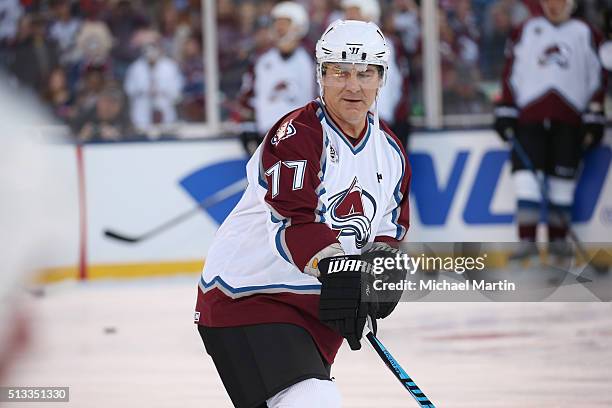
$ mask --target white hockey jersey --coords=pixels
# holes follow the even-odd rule
[[[263,135],[270,129],[279,118],[311,101],[315,96],[315,79],[314,64],[310,56],[302,47],[298,47],[288,58],[283,58],[278,48],[272,48],[260,56],[254,67],[253,102],[257,131]]]
[[[592,102],[599,103],[602,107],[605,87],[605,74],[600,63],[597,52],[601,36],[582,20],[572,19],[556,26],[543,17],[536,17],[529,20],[512,35],[507,50],[507,59],[503,81],[502,104],[519,107],[521,122],[538,122],[549,119],[567,123],[579,124],[581,115]]]
[[[317,279],[302,272],[306,264],[317,252],[331,244],[339,242],[347,254],[359,254],[368,243],[376,241],[397,242],[403,240],[409,225],[408,192],[411,170],[401,143],[382,121],[378,126],[370,113],[364,133],[357,140],[346,136],[327,114],[321,102],[317,100],[289,114],[276,123],[247,165],[248,186],[241,200],[219,229],[210,248],[200,282],[196,314],[199,318],[198,323],[208,326],[231,326],[269,322],[285,322],[297,324],[309,330],[324,356],[331,362],[342,339],[318,320],[318,299],[320,284]]]

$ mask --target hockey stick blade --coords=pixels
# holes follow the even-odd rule
[[[141,242],[177,225],[194,215],[201,212],[201,210],[213,206],[230,197],[244,190],[247,185],[246,179],[241,179],[218,191],[212,195],[207,197],[201,201],[195,206],[184,212],[175,216],[159,225],[140,235],[131,235],[122,233],[112,229],[105,229],[103,232],[106,237],[112,239],[126,243],[132,244]]]
[[[367,328],[365,329],[364,334],[370,345],[389,369],[403,386],[408,390],[411,395],[417,402],[421,408],[435,408],[435,406],[416,384],[375,335]]]
[[[104,231],[104,235],[109,238],[130,243],[134,243],[139,241],[139,238],[135,237],[129,237],[108,229],[107,229],[105,230]]]

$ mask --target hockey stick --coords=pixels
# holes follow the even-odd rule
[[[109,238],[121,241],[127,243],[138,243],[152,237],[157,235],[162,232],[179,224],[204,209],[219,203],[235,194],[244,190],[247,184],[246,179],[241,179],[225,187],[214,194],[205,198],[194,207],[182,213],[177,215],[146,232],[139,235],[128,235],[109,229],[104,229],[104,235]]]
[[[364,334],[370,345],[376,352],[386,365],[400,382],[409,392],[422,408],[435,408],[434,404],[425,395],[392,355],[368,327],[366,326]]]
[[[514,132],[507,132],[508,136],[513,136],[508,139],[512,141],[513,149],[514,149],[522,163],[533,175],[537,181],[540,192],[545,203],[550,211],[552,208],[551,203],[549,199],[548,192],[544,181],[538,175],[532,161],[524,148],[514,135]],[[589,263],[589,255],[585,248],[563,213],[559,210],[558,214],[563,226],[567,228],[568,234],[570,238],[574,243],[580,255],[584,260],[585,262]]]

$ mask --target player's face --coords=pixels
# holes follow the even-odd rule
[[[552,23],[557,24],[561,23],[565,21],[570,17],[571,11],[571,7],[570,0],[541,0],[542,8],[547,19],[551,21]]]
[[[287,18],[279,18],[275,19],[273,24],[274,34],[280,37],[286,36],[290,31],[291,27],[291,20]]]
[[[377,94],[381,79],[378,68],[374,65],[356,64],[329,63],[324,65],[322,80],[325,102],[328,109],[341,119],[352,124],[363,123],[368,110],[373,103]]]
[[[273,33],[276,44],[280,51],[284,53],[289,53],[293,51],[299,44],[299,38],[295,34],[291,20],[286,18],[279,18],[274,20]]]

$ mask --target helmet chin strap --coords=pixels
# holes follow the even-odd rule
[[[322,64],[320,63],[318,64],[317,65],[317,81],[319,88],[319,98],[324,106],[325,106],[324,95],[324,89],[322,83]]]
[[[378,100],[380,91],[380,87],[377,92],[377,95],[374,102],[373,116],[374,122],[373,124],[374,130],[373,134],[377,136],[381,133],[380,130],[380,123],[378,111]],[[383,163],[384,163],[382,155],[382,149],[376,149],[376,167],[377,171],[381,171],[383,167]]]
[[[385,75],[381,81],[381,84],[379,85],[373,105],[374,127],[376,131],[375,135],[376,134],[378,134],[380,129],[379,121],[378,104],[378,100],[380,96],[381,91],[385,83],[386,79],[386,72],[383,74]]]

